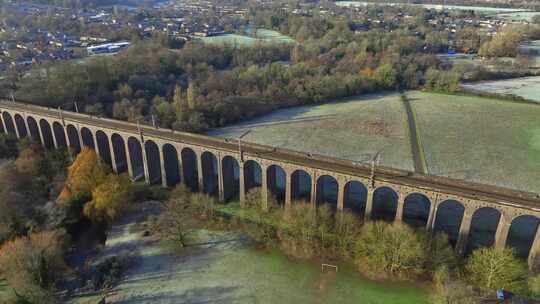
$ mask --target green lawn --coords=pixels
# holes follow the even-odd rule
[[[415,91],[408,93],[417,121],[418,131],[422,141],[429,174],[444,176],[540,193],[540,132],[540,106],[516,103],[487,98],[456,96]],[[252,142],[365,162],[378,151],[382,151],[381,164],[412,171],[413,166],[407,129],[405,111],[397,94],[384,95],[373,95],[352,99],[345,102],[281,110],[257,119],[214,131],[210,134],[226,137],[235,137],[247,130],[253,130],[244,139]]]

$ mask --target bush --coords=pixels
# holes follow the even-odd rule
[[[18,152],[17,143],[17,139],[15,136],[3,133],[0,133],[0,158],[14,158],[17,156]]]
[[[249,190],[246,194],[245,199],[244,206],[248,208],[265,208],[263,199],[262,190],[260,187],[256,187]],[[270,193],[268,193],[267,206],[266,206],[269,210],[277,208],[278,205],[276,197]]]
[[[192,227],[194,227],[194,218],[213,219],[215,212],[215,199],[205,194],[197,193],[192,193],[185,185],[179,185],[171,192],[170,197],[164,204],[164,210],[158,219],[156,229],[161,238],[167,240],[172,241],[181,247],[184,247]]]
[[[427,255],[422,238],[417,235],[412,228],[402,223],[368,222],[362,228],[356,246],[356,263],[361,270],[367,271],[368,275],[383,272],[389,275],[393,275],[401,277],[422,272],[427,259]]]
[[[359,233],[361,225],[358,217],[349,211],[343,211],[337,214],[334,230],[335,236],[334,242],[334,246],[337,252],[346,257],[350,257],[353,253]]]
[[[431,236],[428,232],[422,231],[418,231],[415,233],[420,233],[426,245],[427,257],[425,268],[425,270],[433,276],[435,276],[437,271],[438,271],[442,268],[451,269],[456,269],[458,266],[458,259],[455,253],[455,251],[450,245],[447,234],[441,233]]]
[[[476,286],[493,290],[501,288],[517,293],[525,293],[527,290],[527,284],[526,280],[528,275],[528,269],[526,263],[515,256],[512,249],[506,248],[481,248],[474,251],[465,266],[466,278],[468,282]]]
[[[32,303],[53,303],[55,285],[65,267],[63,260],[62,246],[59,238],[54,232],[44,232],[30,235],[29,237],[22,237],[6,243],[0,248],[0,271],[6,279],[10,287],[21,297]]]
[[[530,291],[530,294],[534,297],[540,297],[540,275],[536,275],[529,278],[528,282],[528,286]]]
[[[90,287],[95,290],[99,290],[111,288],[120,281],[122,276],[126,269],[128,265],[128,257],[119,257],[115,256],[106,259],[98,264],[95,269],[89,281]]]

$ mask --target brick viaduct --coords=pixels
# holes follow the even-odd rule
[[[337,210],[349,209],[365,220],[378,219],[400,221],[432,231],[446,232],[459,254],[463,254],[474,246],[514,247],[520,256],[527,258],[530,266],[536,265],[540,255],[540,198],[535,194],[438,177],[422,175],[383,167],[372,168],[349,161],[230,140],[163,129],[71,112],[8,101],[0,101],[0,131],[38,141],[48,149],[68,147],[77,153],[84,146],[91,146],[117,173],[126,172],[134,179],[144,179],[148,183],[157,183],[170,188],[181,181],[192,189],[217,195],[224,202],[237,199],[243,202],[249,189],[259,186],[265,201],[274,196],[284,208],[288,208],[297,201],[303,200],[315,205],[327,203]]]

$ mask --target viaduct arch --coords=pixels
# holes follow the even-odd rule
[[[77,154],[83,145],[91,147],[117,172],[125,172],[133,179],[170,187],[183,183],[191,189],[214,194],[223,202],[239,199],[241,203],[245,201],[246,192],[254,188],[260,188],[264,203],[273,195],[283,208],[290,208],[294,201],[304,201],[313,205],[328,204],[336,211],[348,209],[364,220],[378,219],[390,221],[401,221],[414,227],[447,234],[451,242],[460,254],[481,246],[514,247],[518,255],[528,259],[530,266],[540,262],[540,197],[534,194],[418,174],[378,166],[371,175],[371,169],[348,161],[246,143],[239,146],[237,141],[135,125],[131,123],[0,100],[0,131],[19,137],[29,137],[48,148],[68,148]]]

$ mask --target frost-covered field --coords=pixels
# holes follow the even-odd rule
[[[321,273],[320,263],[289,259],[278,251],[259,250],[254,248],[246,236],[238,232],[220,232],[204,230],[198,230],[190,236],[187,247],[175,250],[170,246],[166,246],[154,237],[145,237],[138,227],[148,220],[140,217],[145,213],[146,206],[137,206],[135,215],[127,217],[113,226],[103,251],[104,257],[128,254],[133,261],[120,283],[106,295],[106,303],[129,304],[139,304],[156,303],[165,304],[198,303],[261,304],[332,303],[339,304],[360,303],[383,304],[427,304],[429,291],[426,287],[413,284],[378,283],[364,279],[349,267],[340,267],[337,275],[328,277]],[[68,303],[79,304],[98,303],[102,296],[96,296],[91,294],[79,295]]]
[[[214,130],[209,134],[227,137],[233,137],[238,136],[248,130],[252,130],[243,140],[279,147],[316,154],[327,155],[358,161],[369,161],[378,151],[382,151],[382,164],[407,170],[413,170],[413,165],[406,121],[406,114],[397,94],[382,94],[350,99],[342,102],[321,105],[292,108],[278,111],[260,118],[226,128]]]
[[[540,102],[540,77],[527,77],[523,78],[518,78],[505,80],[489,81],[467,84],[463,84],[462,87],[467,90],[481,92],[514,95],[522,97],[529,100]]]
[[[526,12],[520,11],[522,12],[511,12],[499,13],[494,16],[496,17],[507,21],[518,22],[524,21],[528,22],[531,22],[534,16],[539,15],[540,15],[540,12]]]
[[[276,31],[269,30],[265,29],[258,29],[255,35],[251,35],[250,30],[246,31],[246,35],[232,34],[227,34],[215,36],[205,37],[201,38],[205,43],[216,44],[227,44],[248,45],[252,45],[258,43],[293,43],[296,41],[288,36],[282,34]]]
[[[502,186],[540,193],[540,133],[540,106],[476,97],[468,97],[420,92],[408,92],[413,109],[416,114],[419,135],[423,144],[428,170],[431,174]],[[234,137],[248,130],[252,131],[243,139],[246,141],[353,160],[366,161],[378,151],[382,151],[382,165],[409,170],[414,169],[406,122],[406,115],[398,95],[373,95],[349,100],[345,102],[281,110],[256,119],[210,132],[213,136]]]
[[[452,10],[463,10],[474,11],[480,13],[490,13],[494,14],[505,13],[512,13],[528,11],[524,9],[491,7],[473,6],[447,5],[445,5],[443,9]],[[336,1],[336,5],[341,6],[356,6],[379,5],[388,5],[392,6],[399,5],[407,5],[406,3],[394,2],[388,2],[380,3],[376,2],[360,1]],[[423,7],[427,9],[442,10],[444,5],[437,4],[408,4],[410,5]]]

